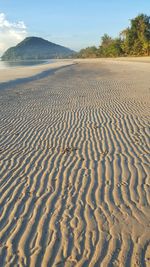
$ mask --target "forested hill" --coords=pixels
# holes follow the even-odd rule
[[[40,59],[46,59],[59,58],[63,58],[72,56],[75,52],[67,48],[37,37],[28,37],[24,39],[24,40],[14,47],[9,48],[3,55],[2,58],[2,60],[30,60],[35,59],[33,60]]]
[[[130,21],[130,26],[122,31],[117,38],[113,38],[107,34],[103,34],[105,35],[101,38],[101,43],[99,47],[98,48],[94,46],[83,49],[77,54],[77,57],[82,58],[93,57],[110,57],[131,56],[150,56],[150,17],[144,14],[141,14],[136,17]]]

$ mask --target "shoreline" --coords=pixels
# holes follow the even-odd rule
[[[32,76],[23,77],[12,80],[7,81],[0,83],[0,90],[10,89],[20,84],[24,85],[24,84],[45,78],[50,75],[55,74],[56,71],[66,68],[73,65],[76,65],[72,63],[72,64],[67,65],[63,65],[55,68],[50,68],[41,72],[38,73]]]
[[[8,86],[13,84],[14,85],[19,82],[23,83],[24,82],[32,81],[35,79],[42,78],[46,76],[46,72],[48,76],[51,72],[58,70],[57,69],[73,65],[73,64],[84,63],[88,64],[89,63],[95,63],[99,64],[100,63],[104,64],[106,63],[127,64],[129,63],[134,64],[138,63],[143,64],[145,64],[150,63],[150,57],[138,57],[134,58],[130,57],[121,57],[119,58],[88,58],[82,59],[84,58],[74,59],[67,59],[61,60],[58,62],[48,63],[31,66],[27,66],[15,67],[7,69],[0,69],[0,88],[1,90],[3,86],[9,85]]]
[[[31,78],[35,76],[41,75],[43,72],[50,71],[54,71],[60,68],[68,66],[73,64],[74,60],[66,59],[67,60],[62,60],[59,62],[49,63],[31,66],[25,66],[13,68],[5,69],[1,69],[0,72],[0,86],[1,86],[5,83],[9,83],[17,81],[21,79]]]

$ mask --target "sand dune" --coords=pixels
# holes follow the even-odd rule
[[[149,64],[144,63],[107,61],[78,61],[78,65],[71,66],[57,71],[53,74],[42,79],[19,85],[7,90],[0,90],[0,243],[0,266],[50,266],[78,266],[125,267],[150,266],[150,233],[149,154],[149,125],[150,87]]]

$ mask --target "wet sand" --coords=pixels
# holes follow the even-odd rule
[[[113,60],[76,60],[77,64],[57,70],[51,75],[31,82],[19,84],[5,90],[0,90],[0,231],[0,266],[49,266],[70,266],[132,267],[150,266],[150,195],[149,186],[150,176],[149,159],[150,145],[149,139],[150,97],[150,65],[146,63],[134,62],[124,62]]]
[[[73,60],[69,60],[69,59],[67,60],[60,60],[57,62],[46,64],[42,64],[31,66],[16,67],[12,67],[4,69],[0,69],[0,83],[9,82],[19,79],[27,78],[39,75],[40,74],[47,71],[53,70],[73,64]]]

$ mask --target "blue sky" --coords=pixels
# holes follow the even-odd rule
[[[0,49],[3,50],[8,46],[16,43],[26,36],[39,36],[60,44],[64,45],[73,49],[78,50],[84,47],[94,45],[100,45],[100,38],[105,32],[112,36],[117,36],[120,31],[129,25],[129,20],[140,13],[144,13],[150,16],[150,0],[0,0],[0,14],[4,14],[0,18]],[[22,28],[20,23],[18,22],[22,21]]]

